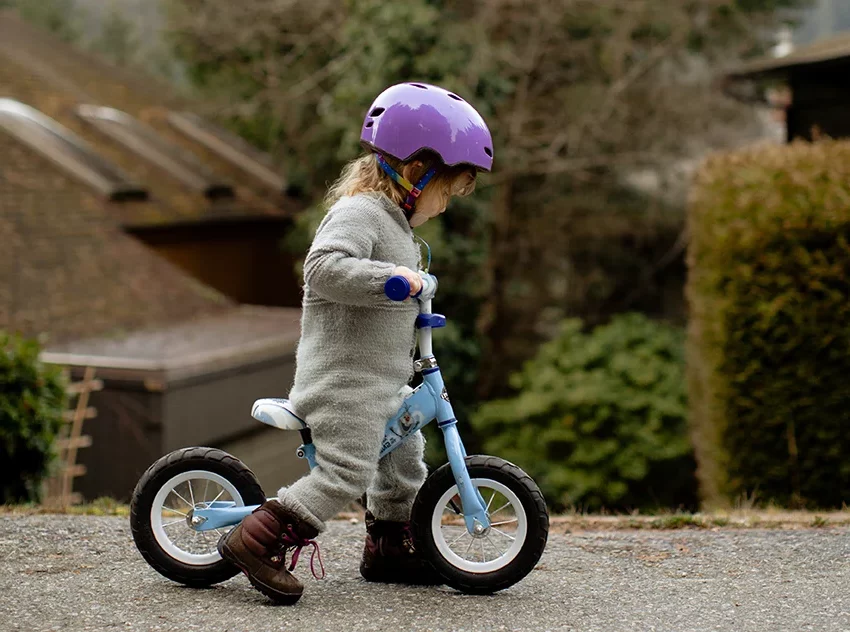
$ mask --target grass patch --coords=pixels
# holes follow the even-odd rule
[[[61,507],[31,503],[15,505],[0,505],[0,514],[26,515],[41,514],[91,515],[98,516],[129,516],[129,505],[119,502],[112,498],[106,497],[100,497],[88,503],[66,507]]]
[[[695,527],[702,528],[706,526],[703,519],[691,514],[675,514],[673,515],[660,517],[653,520],[649,523],[649,528],[656,529],[678,529],[690,527]]]
[[[737,509],[723,512],[691,513],[678,513],[647,515],[632,514],[626,515],[573,514],[551,517],[551,523],[554,531],[638,530],[642,529],[663,530],[692,529],[798,529],[850,527],[850,510],[823,512],[791,511],[772,507],[768,509],[754,510],[745,510]]]

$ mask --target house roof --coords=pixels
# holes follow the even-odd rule
[[[280,189],[273,191],[268,182],[252,175],[181,130],[173,123],[174,114],[197,109],[191,99],[176,93],[174,88],[144,74],[113,66],[93,55],[75,49],[59,39],[24,22],[11,10],[0,11],[0,98],[15,99],[45,114],[87,141],[104,157],[150,191],[150,200],[115,205],[109,212],[125,226],[136,227],[229,218],[287,216],[292,211],[292,203]],[[194,157],[217,177],[233,186],[236,196],[211,199],[187,186],[166,167],[158,166],[81,118],[76,111],[80,105],[92,105],[117,109],[150,127],[166,142]],[[281,188],[285,187],[285,179],[281,176]]]
[[[780,77],[787,75],[789,71],[802,68],[820,66],[828,66],[833,64],[850,62],[850,33],[843,33],[797,49],[786,56],[777,58],[773,57],[760,58],[744,64],[740,66],[727,75],[733,79]]]
[[[32,107],[77,135],[120,171],[149,191],[148,199],[115,200],[45,155],[43,146],[29,144],[0,124],[0,308],[0,328],[32,336],[47,334],[48,349],[71,349],[79,356],[89,347],[100,349],[100,339],[121,340],[140,330],[166,332],[177,326],[193,330],[220,317],[236,329],[231,335],[253,335],[271,320],[286,328],[279,335],[296,336],[299,329],[291,310],[270,308],[268,313],[247,311],[217,291],[201,283],[127,234],[126,228],[269,217],[284,219],[290,213],[279,189],[250,174],[175,127],[168,119],[176,112],[192,111],[192,102],[156,80],[112,66],[22,22],[15,14],[0,10],[0,99],[11,99]],[[234,197],[209,196],[85,121],[75,111],[82,104],[116,108],[155,129],[165,141],[193,155],[211,173],[234,186]],[[209,350],[228,346],[228,335],[210,335],[206,340]],[[142,347],[127,346],[140,354]]]
[[[42,156],[10,136],[0,133],[0,155],[4,156],[0,170],[0,277],[0,329],[10,329],[31,336],[47,333],[54,342],[178,320],[232,308],[234,303],[158,256],[140,242],[125,233],[110,211],[121,203],[105,203],[95,191],[58,170]]]

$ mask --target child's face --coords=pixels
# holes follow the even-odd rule
[[[439,195],[437,191],[432,191],[432,195],[427,195],[429,194],[427,186],[418,200],[417,200],[414,213],[409,222],[412,227],[420,226],[429,220],[446,211],[447,201],[442,198],[445,196]]]
[[[451,180],[447,180],[438,176],[425,188],[416,203],[415,211],[409,222],[412,227],[417,227],[445,212],[448,203],[453,195],[467,195],[474,185],[475,175],[470,172],[462,172]],[[414,167],[409,170],[410,175],[416,177],[423,168],[422,163],[417,161],[406,167]]]

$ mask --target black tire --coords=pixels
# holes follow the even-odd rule
[[[186,471],[201,470],[213,472],[223,477],[234,485],[246,505],[262,504],[266,499],[258,480],[251,470],[235,457],[221,450],[205,447],[191,447],[174,451],[153,463],[139,480],[134,491],[130,508],[131,531],[138,550],[151,567],[170,580],[192,587],[207,587],[231,578],[240,572],[233,564],[220,558],[213,563],[202,565],[190,565],[169,555],[156,540],[151,523],[151,511],[154,500],[163,485],[173,477]]]
[[[458,568],[443,556],[436,544],[432,528],[432,516],[437,504],[446,491],[456,485],[449,463],[445,464],[433,472],[419,491],[414,503],[411,520],[417,544],[425,557],[449,586],[465,593],[476,594],[489,594],[506,588],[521,580],[535,567],[545,548],[548,536],[549,518],[544,498],[534,481],[520,468],[502,459],[490,456],[477,455],[466,457],[466,463],[471,479],[484,478],[501,483],[510,489],[519,499],[527,519],[527,531],[525,539],[516,557],[503,567],[491,572],[475,573]]]

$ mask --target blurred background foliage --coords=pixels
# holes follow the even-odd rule
[[[0,333],[0,482],[0,505],[11,503],[36,502],[40,500],[41,484],[51,473],[50,469],[55,457],[55,440],[63,423],[66,379],[57,367],[45,365],[39,361],[40,345],[35,341]]]
[[[579,319],[565,320],[558,336],[541,347],[536,357],[511,378],[511,384],[519,393],[513,398],[486,402],[474,417],[474,424],[484,438],[484,451],[523,463],[528,473],[534,477],[550,504],[562,508],[568,506],[590,511],[605,509],[648,510],[673,507],[694,510],[697,504],[693,454],[687,434],[687,400],[684,381],[684,335],[679,328],[655,322],[639,314],[623,314],[586,334]]]
[[[714,80],[726,68],[765,51],[778,25],[792,20],[807,0],[475,0],[406,0],[244,0],[238,3],[209,0],[123,0],[123,6],[158,8],[142,33],[132,13],[81,0],[0,0],[19,7],[26,16],[114,60],[164,75],[197,100],[199,112],[222,122],[273,155],[286,173],[292,189],[308,206],[283,247],[303,254],[322,215],[321,197],[344,163],[358,155],[359,124],[371,100],[388,85],[407,80],[428,81],[451,89],[476,105],[490,125],[495,137],[495,171],[480,177],[478,191],[420,230],[435,252],[432,270],[441,280],[440,308],[452,323],[436,341],[458,418],[470,419],[480,404],[493,400],[463,432],[470,451],[505,449],[519,465],[535,471],[540,453],[554,469],[543,476],[557,506],[576,503],[589,507],[691,506],[694,500],[684,418],[682,359],[674,342],[685,321],[685,199],[689,178],[707,151],[740,146],[766,134],[753,110],[724,96]],[[576,384],[594,385],[596,399],[582,403],[561,392],[559,400],[534,408],[529,428],[545,428],[552,445],[537,439],[511,444],[522,410],[545,389],[534,381],[554,372],[564,389]],[[631,352],[649,354],[660,377],[645,394],[617,372]],[[601,447],[582,453],[589,446],[620,446],[633,464],[601,458]],[[633,316],[583,335],[622,312],[639,312],[670,327]],[[614,355],[598,367],[586,359],[602,348]],[[666,475],[677,481],[667,492],[658,484]],[[524,368],[513,381],[508,377],[526,362],[542,371]]]
[[[850,435],[850,391],[846,385],[850,369],[850,188],[850,142],[826,140],[816,144],[796,142],[789,146],[754,148],[711,158],[697,179],[689,215],[692,237],[688,291],[692,308],[688,352],[694,446],[700,458],[700,479],[707,504],[722,506],[747,493],[790,507],[840,507],[846,501],[850,480]]]

